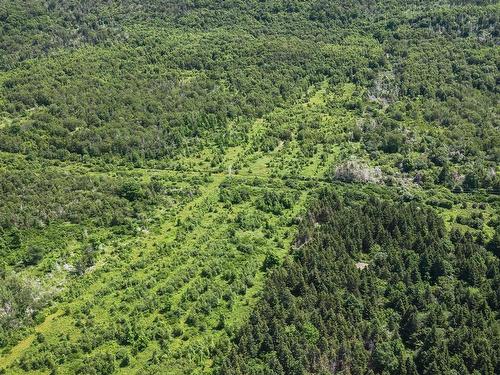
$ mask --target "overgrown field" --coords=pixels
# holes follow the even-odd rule
[[[446,369],[460,372],[498,373],[498,364],[492,360],[498,352],[498,250],[500,242],[498,161],[500,154],[498,71],[498,4],[492,1],[276,1],[96,1],[90,6],[78,1],[5,0],[0,8],[0,373],[13,374],[197,374],[220,373],[248,374],[359,373],[404,373],[399,363],[404,362],[406,374],[433,372],[421,362],[436,347],[450,351]],[[359,209],[374,199],[391,202],[390,214],[404,221],[406,206],[425,211],[439,229],[436,248],[426,243],[425,224],[410,233],[426,244],[403,243],[398,234],[344,254],[344,259],[326,259],[337,268],[345,260],[367,265],[370,271],[346,271],[359,282],[379,284],[378,290],[328,283],[353,292],[352,311],[360,315],[344,347],[320,321],[327,316],[332,325],[341,321],[298,301],[286,306],[298,310],[297,322],[278,310],[275,318],[264,304],[273,302],[270,290],[281,283],[282,272],[305,274],[309,271],[305,262],[295,269],[298,255],[308,250],[312,259],[331,248],[307,242],[305,236],[329,237],[351,224],[363,232],[363,220],[378,223],[375,211],[365,216]],[[486,326],[493,332],[469,351],[443,342],[446,329],[464,339],[466,326],[450,319],[467,292],[471,320],[484,313],[483,326],[470,335],[482,335]],[[356,213],[337,205],[325,213],[332,223],[325,228],[312,219],[333,196],[344,198]],[[393,290],[386,284],[395,280],[422,293],[403,306],[393,304],[406,288]],[[398,247],[421,256],[418,272],[398,257]],[[444,309],[436,310],[454,284],[464,289]],[[411,318],[434,331],[430,332],[399,327]],[[390,268],[379,264],[380,246],[389,246]],[[470,248],[474,263],[460,262],[459,246]],[[352,222],[335,223],[335,212],[353,216]],[[488,349],[467,362],[468,355],[482,345]],[[293,330],[304,330],[307,343],[299,342]],[[415,304],[423,293],[431,308]],[[436,319],[444,313],[448,321],[430,322],[429,314]],[[356,304],[369,298],[368,312]],[[422,282],[402,280],[410,273]],[[280,345],[280,336],[289,338],[290,345]],[[345,333],[353,327],[346,323],[339,330]],[[257,335],[274,332],[268,341]],[[282,320],[268,332],[273,319]],[[366,314],[375,313],[379,326]],[[316,283],[303,282],[306,291]]]

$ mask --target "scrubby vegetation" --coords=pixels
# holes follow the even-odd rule
[[[498,161],[500,156],[498,69],[499,5],[494,1],[362,1],[358,0],[172,1],[137,0],[84,2],[73,0],[4,0],[0,10],[0,372],[77,374],[146,373],[193,374],[216,373],[320,373],[324,372],[431,373],[436,369],[420,359],[433,357],[440,371],[498,373],[498,332],[497,275],[500,238]],[[283,276],[289,273],[305,278],[300,283],[307,297],[290,288]],[[333,239],[340,248],[338,254],[325,244],[308,242],[312,238]],[[323,294],[315,283],[322,274],[335,289]],[[270,312],[265,307],[276,299],[284,309]],[[271,291],[283,285],[282,296]],[[326,312],[324,303],[338,304]]]

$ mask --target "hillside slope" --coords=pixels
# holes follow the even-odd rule
[[[138,373],[199,374],[226,371],[238,363],[242,372],[265,373],[265,349],[251,355],[262,361],[247,370],[239,364],[249,358],[240,343],[250,325],[251,312],[267,299],[268,276],[285,269],[301,243],[300,229],[324,188],[365,201],[374,196],[420,207],[443,219],[442,234],[458,231],[478,253],[477,280],[496,280],[489,270],[497,261],[500,240],[498,163],[500,152],[498,70],[500,61],[499,26],[500,7],[496,1],[366,1],[356,0],[174,1],[170,0],[82,1],[6,0],[0,3],[0,369],[7,374],[37,373],[84,374]],[[487,327],[498,329],[498,305],[492,304],[489,287],[476,280],[468,288],[484,303],[474,312],[488,314]],[[496,371],[494,363],[475,362],[467,371]],[[382,372],[385,367],[373,367],[366,352],[358,368]],[[444,275],[455,277],[464,265],[451,261]],[[326,368],[304,362],[296,370],[318,373]],[[392,310],[376,310],[384,326],[391,318]],[[498,336],[486,337],[493,355],[498,348]],[[391,268],[375,278],[382,284],[394,272]],[[359,335],[351,337],[357,346],[365,336]],[[405,358],[416,353],[413,347],[403,352]],[[286,374],[289,364],[278,359]],[[452,352],[462,359],[464,350]],[[428,371],[416,363],[418,372]]]

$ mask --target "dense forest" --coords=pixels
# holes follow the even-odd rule
[[[236,346],[224,362],[220,374],[271,374],[338,373],[361,374],[381,373],[388,374],[493,374],[499,371],[500,332],[498,328],[500,277],[499,260],[472,236],[455,230],[447,235],[443,221],[431,210],[416,204],[402,204],[371,198],[364,202],[348,196],[344,199],[330,192],[323,192],[302,223],[296,242],[296,247],[282,267],[272,272],[263,292],[262,299],[237,337]]]
[[[0,374],[328,374],[499,374],[499,335],[500,177],[500,105],[500,4],[493,0],[402,1],[324,0],[93,0],[2,0],[0,12]]]

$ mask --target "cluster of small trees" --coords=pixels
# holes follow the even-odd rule
[[[39,309],[45,306],[50,299],[50,292],[45,290],[36,280],[30,279],[5,270],[0,263],[0,347],[4,347],[14,340],[21,337],[23,328],[33,322]]]

